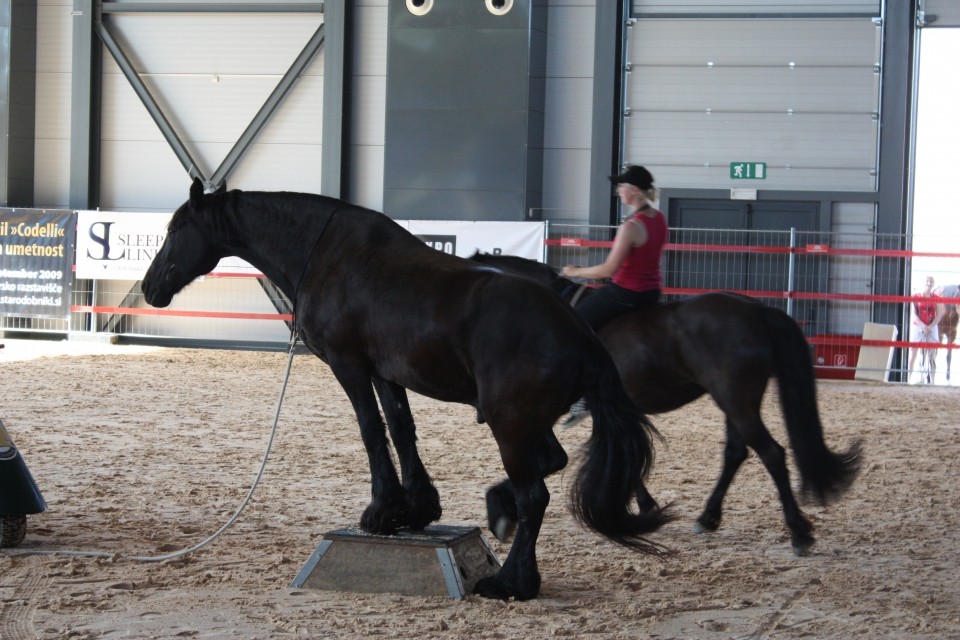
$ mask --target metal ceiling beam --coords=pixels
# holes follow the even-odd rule
[[[129,59],[123,51],[102,19],[102,13],[153,12],[169,12],[178,11],[203,12],[218,11],[235,13],[269,11],[323,12],[324,3],[312,2],[270,4],[224,3],[197,3],[159,2],[141,3],[99,2],[99,9],[95,17],[95,30],[182,165],[192,179],[198,177],[209,191],[218,188],[231,173],[283,100],[290,92],[294,84],[323,45],[325,37],[325,24],[321,24],[258,112],[209,180],[205,176],[179,136],[163,113],[158,104]]]
[[[96,32],[108,51],[114,59],[164,137],[191,178],[198,178],[203,181],[204,177],[190,153],[167,119],[128,58],[113,37],[98,15],[95,26]]]
[[[349,2],[342,0],[332,0],[325,4],[326,11],[324,17],[325,32],[322,133],[321,170],[321,193],[336,198],[344,198],[348,196],[343,167],[349,165],[347,154],[348,145],[344,144],[344,132],[349,130],[349,120],[351,96],[349,78],[351,73],[350,64],[349,38],[352,9]]]
[[[102,56],[100,46],[95,42],[93,25],[96,13],[95,0],[74,0],[72,14],[72,35],[71,112],[69,206],[75,209],[88,209],[96,207],[99,203],[100,160],[100,93]]]
[[[289,93],[297,80],[324,43],[325,25],[321,24],[271,94],[210,179],[210,187],[217,189],[232,172],[236,165],[284,99]]]

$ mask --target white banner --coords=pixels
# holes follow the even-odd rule
[[[544,222],[464,221],[397,221],[427,244],[446,253],[468,258],[478,251],[484,253],[514,255],[539,261],[543,261]]]
[[[111,280],[139,280],[143,278],[150,264],[162,245],[172,213],[127,213],[92,211],[78,211],[76,262],[76,278]],[[259,275],[259,271],[240,258],[230,257],[222,260],[212,273],[225,274]]]
[[[76,277],[90,279],[135,280],[141,279],[162,244],[172,213],[129,213],[94,211],[78,211],[76,255]]]
[[[76,262],[76,277],[83,279],[118,280],[141,280],[150,264],[162,245],[172,213],[128,213],[93,211],[78,211]],[[430,246],[453,255],[468,257],[477,251],[485,253],[515,255],[543,261],[544,222],[396,221]],[[221,275],[259,275],[258,271],[242,259],[231,257],[221,261],[213,273]]]

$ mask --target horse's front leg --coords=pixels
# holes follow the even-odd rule
[[[370,377],[362,368],[331,364],[331,368],[352,403],[359,424],[361,437],[367,453],[371,476],[371,488],[372,500],[362,515],[360,524],[365,532],[388,535],[394,534],[398,528],[406,525],[409,520],[404,492],[390,455],[385,425],[374,395]]]
[[[419,455],[416,443],[416,429],[405,389],[397,384],[374,378],[374,385],[381,402],[394,446],[399,460],[403,486],[406,492],[407,514],[408,520],[405,525],[418,530],[441,518],[442,512],[439,495],[428,474]]]

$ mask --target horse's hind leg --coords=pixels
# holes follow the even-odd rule
[[[713,491],[707,500],[704,510],[697,520],[694,529],[697,533],[716,530],[719,526],[722,518],[722,504],[731,483],[740,467],[748,456],[747,447],[728,419],[726,425],[726,433],[727,437],[723,455],[723,463],[720,475]]]
[[[815,541],[811,533],[813,528],[811,524],[803,515],[798,505],[790,485],[786,462],[785,449],[775,441],[758,418],[745,437],[746,442],[757,454],[771,476],[777,488],[781,502],[786,523],[791,533],[791,541],[794,552],[801,556],[806,554]]]
[[[400,386],[375,377],[374,385],[381,402],[394,446],[399,460],[403,486],[406,492],[407,514],[407,526],[419,530],[440,519],[442,512],[439,496],[420,458],[416,444],[416,428],[409,406],[406,390]]]
[[[488,516],[488,526],[491,532],[498,540],[505,542],[513,535],[518,520],[516,491],[512,482],[508,478],[489,488],[486,494],[486,501]],[[551,429],[543,437],[537,449],[536,456],[538,471],[546,477],[566,467],[569,457]]]
[[[536,543],[550,497],[549,492],[535,461],[531,461],[530,450],[516,442],[505,443],[498,438],[502,458],[512,485],[516,501],[517,519],[516,536],[506,559],[498,573],[480,580],[475,584],[474,593],[489,598],[525,600],[536,597],[539,592],[541,580],[536,558]]]

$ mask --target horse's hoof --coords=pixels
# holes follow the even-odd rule
[[[517,522],[505,516],[500,516],[496,521],[491,529],[491,531],[496,538],[502,542],[507,542],[512,537],[516,530]]]
[[[700,534],[713,532],[719,529],[720,519],[711,517],[702,514],[693,525],[693,533]]]
[[[408,526],[415,530],[421,530],[433,522],[440,520],[442,513],[442,508],[440,504],[439,495],[434,487],[429,486],[426,491],[419,493],[411,491],[407,494],[406,516],[408,520]]]
[[[378,535],[395,535],[398,529],[409,524],[409,519],[405,513],[401,510],[385,509],[375,503],[371,503],[363,513],[360,520],[360,526],[362,530],[368,533]]]
[[[540,577],[536,572],[525,589],[517,586],[507,586],[501,578],[499,574],[479,579],[474,587],[473,594],[490,599],[507,600],[511,598],[518,600],[529,600],[534,598],[539,594],[540,586]]]
[[[473,593],[482,597],[490,599],[508,600],[511,596],[495,577],[487,577],[477,581],[474,587]]]
[[[660,510],[659,504],[651,498],[651,499],[642,501],[638,501],[638,510],[641,515],[647,515],[652,514]]]
[[[439,509],[427,509],[422,514],[412,515],[409,519],[408,527],[415,530],[422,530],[432,523],[438,521],[443,511]]]
[[[792,547],[794,554],[798,557],[805,557],[809,555],[811,549],[815,543],[815,539],[811,536],[807,535],[801,536],[794,536],[792,542]]]
[[[517,515],[515,506],[513,502],[514,496],[505,484],[501,483],[488,490],[486,496],[486,501],[488,520],[488,527],[495,537],[502,542],[508,541],[515,531],[517,523]]]

